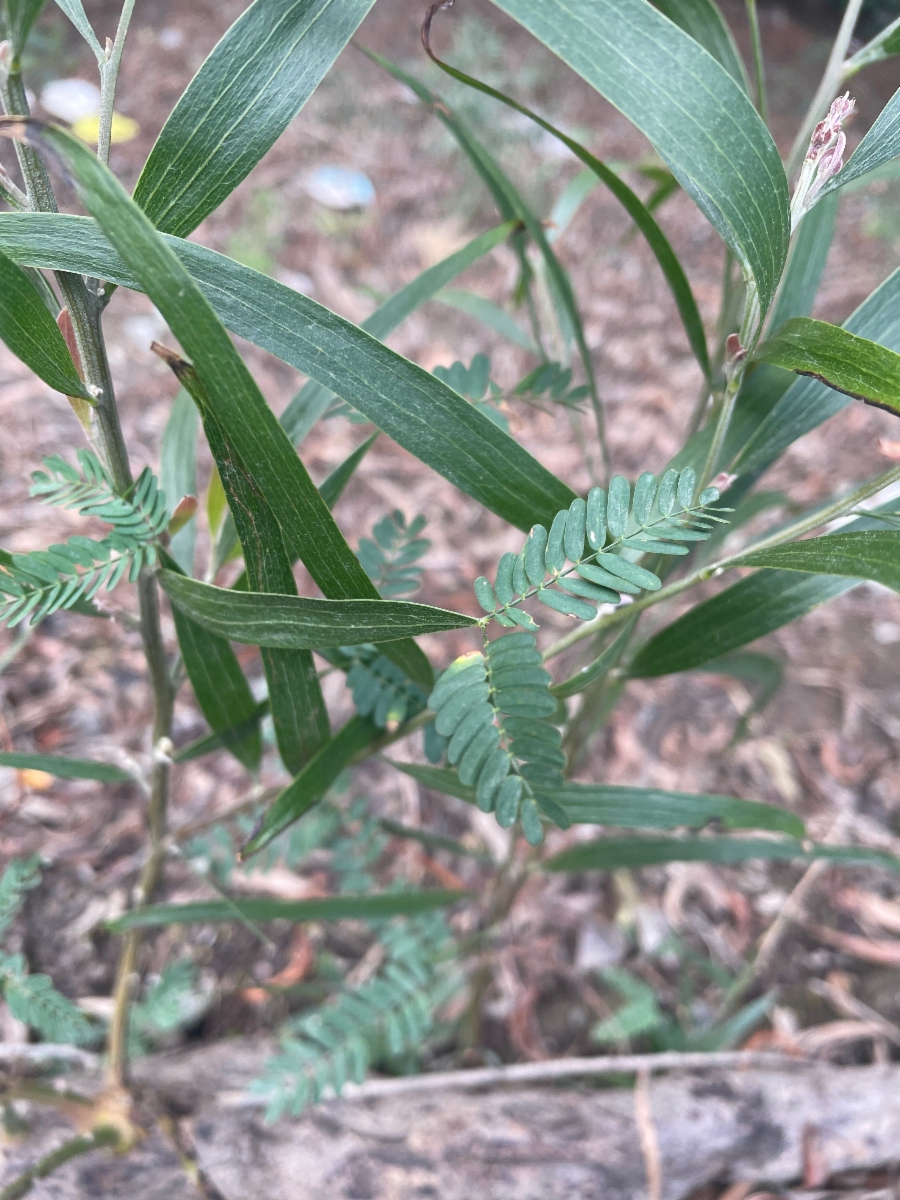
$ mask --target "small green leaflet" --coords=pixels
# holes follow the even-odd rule
[[[882,866],[895,871],[900,870],[900,860],[887,852],[852,846],[824,846],[798,840],[770,840],[716,837],[688,837],[684,838],[613,838],[577,845],[544,863],[545,868],[552,871],[612,870],[679,861],[702,861],[730,864],[756,859],[792,860],[813,861],[822,857],[839,862],[857,862]]]
[[[827,194],[875,170],[900,154],[900,89],[898,89],[880,114],[847,163],[825,186],[822,194]]]
[[[389,642],[409,637],[473,626],[478,622],[467,615],[412,602],[373,600],[326,600],[278,594],[242,592],[220,588],[165,570],[160,572],[160,580],[171,601],[200,625],[228,640],[285,649],[320,649],[353,644]]]
[[[219,41],[168,118],[148,158],[134,192],[134,198],[158,228],[185,237],[226,198],[266,153],[311,95],[372,6],[375,0],[255,0]],[[81,0],[56,0],[62,5],[74,5]]]
[[[629,118],[646,135],[682,185],[756,280],[763,314],[769,308],[781,275],[789,244],[788,186],[778,150],[741,85],[693,39],[644,0],[493,0],[496,5],[522,24]]]
[[[7,255],[0,251],[0,338],[15,355],[50,387],[64,394],[80,397],[93,402],[77,373],[64,339],[51,314],[34,285],[23,270]]]
[[[0,752],[0,767],[42,771],[60,778],[96,780],[100,782],[115,783],[133,782],[132,775],[120,768],[110,764],[89,760],[72,759],[50,755],[7,752]]]
[[[387,893],[364,895],[348,895],[299,901],[283,901],[260,898],[196,902],[184,904],[156,905],[134,910],[109,923],[108,928],[116,932],[132,929],[202,922],[225,922],[243,918],[254,921],[263,921],[284,919],[296,922],[351,919],[379,919],[399,915],[410,915],[449,905],[467,898],[469,894],[461,891],[431,890],[432,891]]]
[[[900,592],[900,530],[871,530],[831,534],[761,550],[733,560],[735,566],[758,566],[823,575],[872,580]]]
[[[900,414],[900,354],[840,327],[806,317],[795,317],[785,323],[755,351],[754,359],[803,375],[811,376],[835,390],[874,406]]]

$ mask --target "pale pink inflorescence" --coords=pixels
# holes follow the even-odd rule
[[[846,141],[843,125],[856,111],[855,101],[848,92],[834,100],[825,118],[817,124],[812,134],[791,206],[792,223],[794,227],[819,197],[826,183],[842,169]]]

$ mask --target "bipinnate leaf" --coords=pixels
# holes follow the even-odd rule
[[[0,338],[17,357],[50,387],[64,394],[92,400],[76,370],[62,334],[41,296],[24,271],[10,258],[0,250]]]
[[[227,197],[269,149],[312,94],[371,7],[375,0],[255,0],[229,29],[210,54],[169,117],[146,162],[133,196],[158,228],[185,237]],[[56,0],[72,6],[81,0]]]
[[[92,780],[109,783],[120,783],[133,782],[133,776],[115,765],[91,760],[72,759],[55,755],[9,752],[0,752],[0,767],[42,771],[60,778]]]
[[[504,432],[440,380],[311,299],[228,258],[188,241],[161,238],[192,276],[214,311],[229,330],[276,355],[345,399],[395,441],[471,497],[516,527],[527,530],[535,520],[552,521],[555,512],[571,503],[574,493]],[[149,290],[132,263],[125,264],[91,221],[62,214],[1,213],[0,247],[21,263],[74,271],[139,290]],[[292,465],[270,431],[275,416],[257,416],[256,401],[236,417],[229,430],[241,446],[244,460],[262,486],[282,526],[291,554],[302,557],[300,535],[287,532],[291,523],[276,503],[275,489],[289,493],[283,500],[298,512],[297,521],[313,535],[317,521],[306,500],[310,483],[297,477],[303,466]],[[330,591],[318,578],[327,566],[314,560],[313,574],[326,594]],[[202,377],[199,360],[180,335],[182,346]],[[297,459],[289,440],[279,428],[278,435]],[[260,445],[264,425],[268,447]],[[332,569],[344,558],[335,554]],[[329,544],[316,539],[324,552]]]
[[[261,824],[241,851],[241,858],[245,859],[262,849],[277,836],[323,798],[342,771],[350,765],[355,756],[372,744],[384,732],[367,717],[355,716],[320,749],[272,803]]]
[[[639,127],[757,283],[763,314],[768,309],[781,275],[789,244],[788,186],[778,150],[742,87],[705,49],[644,0],[494,0],[497,6],[521,23]]]
[[[841,862],[857,862],[883,866],[894,871],[900,870],[900,859],[886,852],[863,847],[820,845],[796,839],[787,840],[710,837],[656,838],[639,837],[635,838],[607,838],[577,845],[552,858],[543,865],[550,871],[613,870],[623,868],[633,868],[677,861],[700,861],[724,864],[732,864],[756,859],[813,861],[820,858]]]
[[[875,406],[900,414],[900,354],[840,327],[806,317],[794,317],[776,330],[755,352],[754,359],[803,375],[811,376],[835,390]]]
[[[81,141],[61,129],[38,122],[0,119],[0,135],[35,141],[61,158],[73,175],[79,197],[155,303],[189,358],[225,432],[240,447],[243,461],[276,516],[289,553],[301,559],[325,595],[337,598],[378,596],[375,589],[343,537],[330,512],[209,303],[167,243],[128,196],[116,178]],[[385,650],[398,665],[429,686],[431,670],[420,648],[405,642]]]
[[[900,592],[900,530],[869,530],[830,534],[801,541],[783,544],[742,556],[734,560],[734,565],[770,567],[791,571],[846,578],[871,580]]]
[[[229,640],[260,646],[289,649],[319,649],[351,644],[393,642],[403,638],[469,627],[477,623],[474,618],[448,610],[412,602],[376,600],[326,600],[279,594],[234,591],[217,587],[164,570],[159,573],[162,584],[172,602],[199,624]]]
[[[243,918],[253,921],[286,920],[296,922],[353,919],[378,919],[401,915],[411,915],[450,905],[468,897],[465,891],[434,890],[426,891],[345,895],[298,901],[282,901],[266,898],[200,901],[191,903],[149,906],[129,912],[109,923],[108,927],[115,932],[133,929],[202,922],[227,922]]]

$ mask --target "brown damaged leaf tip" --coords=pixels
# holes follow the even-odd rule
[[[190,363],[173,350],[156,341],[152,341],[150,349],[168,365],[179,380],[188,375],[193,369]]]
[[[421,29],[420,34],[423,47],[427,55],[435,61],[438,61],[431,48],[430,42],[431,28],[434,17],[438,11],[451,8],[454,4],[454,0],[436,0],[429,8],[424,19]]]

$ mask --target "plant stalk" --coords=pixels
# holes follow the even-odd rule
[[[760,116],[764,124],[768,125],[768,109],[764,62],[757,6],[757,0],[745,0],[747,16],[751,34],[757,105]]]
[[[97,154],[102,162],[108,163],[111,143],[111,134],[116,86],[126,37],[136,0],[125,0],[120,17],[114,42],[111,47],[107,41],[107,58],[100,71],[101,79],[101,96]]]
[[[148,812],[150,854],[138,885],[136,903],[146,905],[154,892],[165,857],[171,721],[174,700],[160,623],[159,597],[155,575],[144,570],[138,580],[140,630],[148,666],[153,706],[152,740],[153,755]],[[118,412],[101,324],[103,292],[92,291],[81,276],[57,271],[56,278],[69,310],[84,378],[95,399],[92,420],[92,435],[117,492],[127,493],[133,481]],[[139,941],[137,930],[126,934],[118,966],[109,1039],[109,1074],[112,1082],[122,1085],[125,1081],[127,1056],[127,1017]],[[55,213],[58,209],[45,165],[32,148],[15,143],[31,209]],[[28,115],[28,106],[20,72],[14,70],[6,79],[2,97],[7,111]],[[123,38],[133,6],[133,0],[126,0],[119,32]]]

